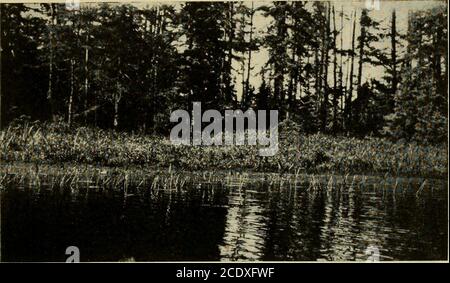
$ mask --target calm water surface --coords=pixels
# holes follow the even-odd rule
[[[267,185],[232,187],[196,184],[186,190],[129,190],[127,197],[122,192],[104,189],[51,189],[47,187],[33,188],[10,186],[3,188],[1,195],[1,249],[2,261],[66,261],[65,249],[69,246],[76,246],[80,249],[81,261],[114,261],[125,260],[148,261],[185,260],[271,260],[313,261],[320,260],[366,260],[369,245],[378,249],[382,260],[445,260],[447,256],[447,184],[425,190],[418,199],[413,191],[395,192],[391,190],[373,186],[350,190],[343,188],[330,191],[312,191],[303,186],[295,188],[289,186],[274,188]]]

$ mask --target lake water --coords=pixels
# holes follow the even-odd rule
[[[81,188],[77,189],[23,186],[10,184],[1,189],[1,261],[66,261],[65,249],[69,246],[79,247],[81,261],[227,261],[248,260],[271,261],[323,261],[327,260],[366,261],[371,248],[377,250],[381,260],[447,260],[447,184],[443,183],[424,190],[416,197],[416,189],[395,190],[372,186],[326,190],[312,190],[305,186],[270,186],[264,183],[236,186],[193,184],[186,189],[129,189],[127,196],[120,190]]]

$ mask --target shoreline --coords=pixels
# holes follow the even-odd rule
[[[360,139],[351,137],[331,136],[321,134],[303,135],[291,128],[281,128],[279,140],[279,152],[273,157],[259,157],[257,146],[194,146],[172,145],[168,139],[163,137],[110,131],[94,128],[69,128],[59,125],[30,125],[26,124],[8,128],[0,131],[0,163],[5,164],[24,163],[60,166],[73,165],[112,168],[141,168],[155,170],[174,170],[192,172],[197,171],[266,173],[289,174],[367,175],[447,179],[448,171],[448,150],[446,145],[420,145],[415,143],[395,142],[375,137]]]
[[[71,163],[59,164],[39,164],[24,162],[0,163],[0,185],[9,176],[18,177],[34,181],[50,180],[69,181],[71,178],[88,182],[100,182],[106,179],[115,179],[116,183],[126,182],[131,185],[158,180],[165,180],[178,178],[183,179],[185,183],[216,184],[223,184],[233,186],[248,184],[264,183],[297,184],[308,184],[312,182],[321,186],[329,186],[330,182],[334,185],[381,185],[391,187],[401,185],[410,185],[419,186],[425,182],[429,185],[438,184],[447,184],[449,180],[445,178],[407,177],[401,176],[364,174],[344,175],[326,172],[311,174],[301,172],[284,174],[275,172],[236,171],[230,170],[188,171],[169,168],[143,167],[108,167],[85,164],[75,164]]]

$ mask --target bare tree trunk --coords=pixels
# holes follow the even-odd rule
[[[246,89],[246,96],[247,100],[248,100],[248,96],[250,87],[251,65],[252,53],[253,30],[253,25],[254,7],[254,3],[252,0],[251,4],[250,21],[250,27],[249,44],[248,57],[247,70]],[[248,103],[248,101],[244,101],[247,105]]]
[[[328,54],[329,50],[328,41],[330,33],[330,5],[328,2],[328,10],[327,12],[325,26],[323,30],[322,41],[323,39],[322,50],[322,57],[321,62],[322,60],[323,74],[324,77],[323,82],[323,87],[324,95],[321,107],[321,117],[322,123],[321,128],[322,132],[326,131],[327,124],[328,108],[329,93],[328,86],[328,67],[329,61]]]
[[[117,93],[115,93],[114,98],[114,119],[113,124],[114,128],[117,128],[119,124],[119,104],[121,99],[122,93],[121,87],[119,82],[117,82]]]
[[[295,71],[294,72],[293,84],[293,88],[292,90],[294,103],[297,97],[298,87],[298,82],[302,65],[302,58],[298,55],[297,55]],[[300,87],[300,89],[300,98],[302,91]],[[297,49],[296,52],[298,52]]]
[[[155,74],[156,59],[155,56],[155,48],[153,44],[150,47],[151,51],[149,60],[150,62],[150,69],[149,74],[146,74],[146,78],[150,84],[149,85],[149,90],[151,99],[152,98],[150,114],[149,126],[154,133],[155,125],[155,103],[156,97]],[[150,22],[147,15],[145,22],[145,32],[146,42],[150,36],[152,42],[155,37],[156,23],[157,11],[158,7],[152,7],[150,11]]]
[[[56,13],[56,5],[54,4],[50,4],[50,17],[51,23],[49,41],[49,69],[48,84],[47,99],[49,103],[50,107],[50,112],[51,118],[54,122],[56,119],[55,110],[55,103],[52,89],[53,87],[53,76],[54,54],[54,42],[56,41],[54,38],[54,30],[56,26],[57,22]]]
[[[316,67],[315,70],[315,82],[314,89],[315,87],[316,105],[316,109],[319,109],[320,105],[320,100],[321,80],[321,73],[322,65],[320,64],[319,57],[319,50],[317,46],[314,50],[314,63]]]
[[[152,56],[153,56],[152,73],[152,89],[153,97],[157,98],[156,97],[158,92],[159,92],[158,88],[159,64],[158,50],[152,49],[154,50]],[[160,17],[161,10],[157,5],[156,10],[156,19],[154,25],[155,26],[154,30],[155,34],[153,35],[154,37],[155,38],[161,34],[161,27],[162,25],[160,21],[157,20],[161,18]],[[152,119],[152,132],[155,133],[156,131],[156,112],[157,112],[155,108],[156,104],[154,103],[153,102]],[[120,97],[122,94],[122,92],[120,92]]]
[[[305,93],[308,95],[312,94],[311,93],[310,86],[311,88],[310,84],[310,80],[308,79],[307,78],[305,83],[306,83],[304,90],[305,88]],[[306,64],[309,65],[310,61],[310,55],[309,57],[308,55]]]
[[[293,100],[293,88],[294,83],[295,71],[291,69],[289,77],[289,81],[287,91],[287,101],[288,105],[287,106],[287,110],[288,112],[291,111],[291,107]],[[293,51],[292,58],[292,62],[295,62],[296,60],[295,51]],[[291,68],[296,68],[294,67],[293,67]]]
[[[412,65],[412,54],[413,46],[412,48],[413,42],[413,41],[411,38],[413,31],[412,23],[413,21],[413,15],[411,11],[408,11],[408,19],[407,38],[407,45],[406,49],[407,49],[404,62],[403,63],[406,67],[410,68]]]
[[[337,120],[338,122],[337,115],[338,101],[337,74],[337,58],[336,37],[336,33],[337,33],[335,17],[335,12],[334,5],[332,9],[333,19],[333,52],[334,56],[333,67],[333,133],[336,133],[337,129]]]
[[[445,88],[445,84],[443,84],[442,75],[442,68],[441,64],[442,58],[439,48],[441,45],[441,39],[443,36],[443,32],[442,27],[437,27],[436,33],[433,34],[433,45],[436,47],[434,51],[433,58],[433,77],[435,82],[436,90],[438,94],[443,96],[445,94],[443,89]]]
[[[87,45],[88,41],[88,35],[86,35],[85,55],[85,61],[84,70],[85,74],[84,89],[84,122],[87,123],[88,107],[88,84],[89,86],[88,74],[89,50]]]
[[[294,81],[297,75],[296,74],[296,67],[295,65],[297,64],[296,57],[297,49],[295,45],[292,48],[292,62],[293,66],[290,67],[289,74],[289,80],[287,92],[288,103],[287,108],[287,114],[289,114],[289,113],[293,107],[292,106],[293,101],[294,85]],[[296,28],[296,21],[292,21],[291,25],[295,28]]]
[[[346,98],[345,106],[346,118],[346,127],[345,127],[348,132],[348,128],[351,120],[352,118],[352,112],[351,105],[353,94],[353,88],[354,66],[355,44],[356,17],[356,11],[354,12],[353,23],[352,35],[351,52],[350,74],[349,81],[349,90],[348,94]]]
[[[394,97],[397,91],[398,78],[397,71],[397,58],[396,47],[397,43],[396,36],[396,15],[395,8],[392,13],[391,34],[391,44],[392,48],[391,50],[392,70],[392,94]],[[393,102],[393,98],[392,96],[392,100]]]
[[[243,57],[241,60],[241,77],[242,91],[241,104],[242,106],[247,99],[246,97],[245,76],[245,61]]]
[[[359,54],[358,67],[357,86],[357,92],[361,88],[362,82],[363,65],[364,57],[364,49],[366,38],[366,29],[364,25],[361,25],[361,30],[359,40]]]
[[[274,93],[275,99],[279,104],[281,108],[282,112],[281,116],[283,116],[284,111],[283,110],[283,103],[285,98],[284,83],[285,78],[284,73],[284,67],[282,62],[274,62]],[[286,11],[283,6],[283,14],[278,17],[276,25],[277,32],[277,36],[286,36],[287,32],[286,17]],[[284,48],[281,52],[284,54],[286,51]],[[282,5],[287,5],[285,4],[279,4]],[[281,3],[283,2],[278,2]]]
[[[121,77],[121,72],[119,69],[119,75],[117,79],[116,86],[116,91],[113,96],[114,104],[114,111],[113,126],[116,130],[119,124],[119,104],[122,97],[122,87],[120,83]],[[119,56],[118,61],[118,65],[120,69],[121,63],[121,59]]]
[[[339,85],[340,103],[340,107],[342,115],[341,116],[341,125],[343,125],[343,119],[345,118],[343,114],[344,104],[344,97],[345,91],[344,93],[343,73],[343,55],[341,52],[340,56],[339,75]],[[343,48],[343,29],[344,31],[343,23],[343,19],[344,11],[343,6],[341,6],[340,23],[340,49],[342,52]]]
[[[235,32],[233,24],[234,10],[234,3],[229,1],[228,6],[228,19],[229,23],[228,30],[228,56],[226,64],[225,85],[225,104],[234,103],[236,98],[233,96],[232,85],[232,80],[231,76],[233,59],[233,44],[235,36]]]
[[[73,103],[74,89],[74,59],[71,59],[70,62],[70,93],[68,105],[68,125],[71,126],[72,124]]]

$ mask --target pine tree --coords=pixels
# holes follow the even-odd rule
[[[387,125],[384,129],[386,133],[395,138],[409,140],[413,139],[422,142],[441,142],[446,139],[448,116],[446,107],[448,100],[447,91],[442,86],[446,83],[444,77],[445,72],[441,66],[446,64],[442,59],[446,55],[447,36],[448,32],[445,23],[448,14],[444,8],[440,7],[423,12],[414,12],[409,14],[407,40],[407,51],[404,58],[401,72],[402,76],[399,90],[395,96],[395,105],[394,112],[386,117]]]

